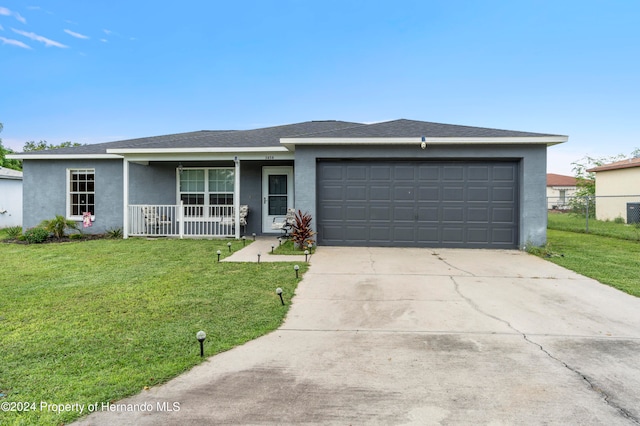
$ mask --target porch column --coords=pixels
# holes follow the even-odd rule
[[[129,219],[129,212],[128,208],[129,200],[129,163],[127,159],[123,158],[123,215],[123,238],[128,239]]]
[[[234,194],[234,219],[235,227],[234,231],[236,240],[240,238],[240,228],[241,230],[240,221],[240,161],[236,155],[234,158],[235,167],[235,171]]]

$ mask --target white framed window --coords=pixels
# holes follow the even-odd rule
[[[95,169],[87,169],[67,169],[67,218],[74,220],[82,220],[84,212],[90,212],[93,220],[95,217]]]
[[[211,207],[220,206],[233,206],[234,202],[235,171],[234,168],[183,168],[182,173],[178,172],[178,185],[179,201],[182,201],[186,207],[184,212],[188,216],[195,216],[200,217],[205,216],[205,212],[212,211]]]

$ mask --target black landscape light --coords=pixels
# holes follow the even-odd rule
[[[260,262],[261,253],[259,251],[257,254],[258,259],[257,263],[261,263]]]
[[[282,294],[283,292],[282,288],[278,287],[276,290],[276,295],[277,293],[280,298],[281,302],[283,306],[285,305]]]
[[[272,243],[271,248],[271,253],[273,254],[274,253],[274,249],[275,247]]]
[[[278,239],[279,245],[280,247],[282,244],[282,238],[279,237]]]
[[[256,233],[252,233],[253,241],[255,241],[256,237]]]
[[[220,262],[221,250],[217,250],[217,258],[218,262]]]
[[[202,331],[197,332],[196,337],[197,339],[200,343],[200,354],[202,358],[204,355],[203,344],[206,337],[206,333],[205,332],[201,330]]]
[[[232,246],[231,242],[228,242],[227,244],[229,251],[230,253],[231,251],[231,246]]]
[[[300,269],[299,265],[295,265],[294,268],[294,270],[296,275],[296,279],[300,278],[299,277],[299,269]]]
[[[246,237],[244,236],[242,236],[243,246],[243,248],[246,244]]]
[[[305,262],[309,262],[308,261],[309,250],[305,250],[304,252],[305,256]]]

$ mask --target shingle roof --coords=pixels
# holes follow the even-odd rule
[[[280,137],[293,137],[360,125],[360,123],[333,121],[310,121],[301,123],[248,130],[213,131],[209,130],[149,137],[66,148],[44,151],[38,151],[22,153],[21,155],[40,154],[105,154],[107,149],[121,149],[138,148],[142,149],[227,147],[232,148],[271,147],[280,146]]]
[[[22,180],[23,176],[23,172],[16,170],[5,168],[0,166],[0,179]]]
[[[391,121],[345,128],[323,133],[320,137],[327,138],[404,138],[420,137],[423,136],[433,138],[443,137],[446,138],[487,138],[510,137],[532,137],[563,136],[561,135],[556,135],[527,132],[446,124],[411,120],[405,119],[399,119]],[[306,137],[312,137],[316,135],[306,135]]]
[[[587,172],[600,172],[604,171],[622,169],[627,168],[640,167],[640,157],[637,158],[627,159],[608,164],[601,166],[593,168],[587,170]]]
[[[547,176],[547,186],[577,186],[577,180],[575,177],[563,175],[548,173]]]
[[[280,139],[301,137],[308,138],[384,138],[395,137],[400,138],[425,136],[430,137],[447,137],[456,138],[473,137],[482,138],[559,136],[545,134],[464,126],[400,119],[381,123],[369,124],[331,120],[325,121],[310,121],[294,124],[247,130],[237,130],[215,131],[208,130],[125,140],[44,151],[27,152],[19,154],[24,157],[31,155],[81,155],[106,154],[108,149],[151,149],[174,148],[234,148],[281,147]]]

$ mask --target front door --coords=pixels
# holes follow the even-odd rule
[[[263,167],[262,180],[262,193],[263,203],[262,207],[263,227],[263,233],[279,233],[281,231],[272,227],[275,218],[280,219],[285,216],[287,212],[287,208],[293,208],[293,166],[280,166],[278,167]]]

